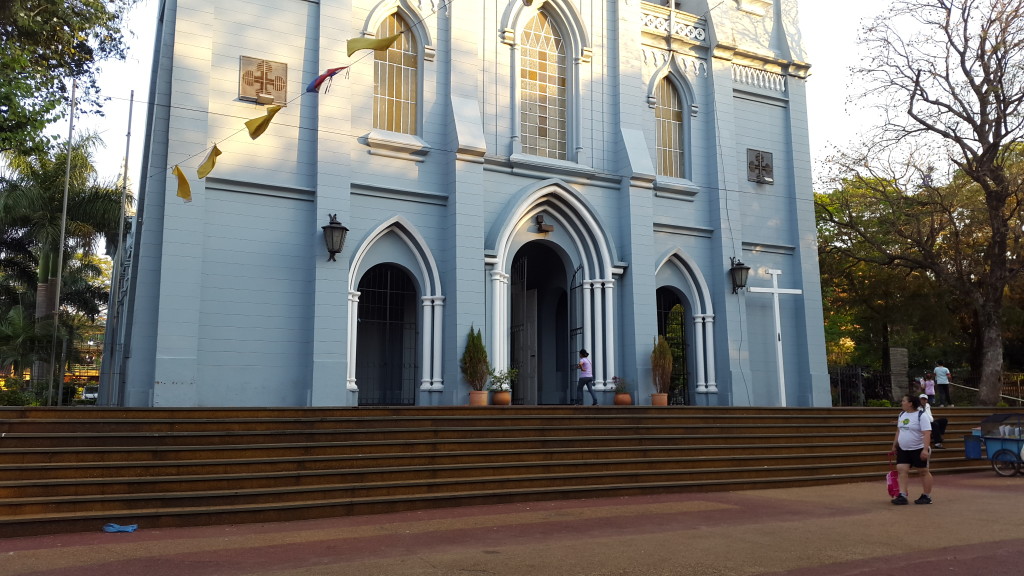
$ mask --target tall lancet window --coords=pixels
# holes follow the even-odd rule
[[[378,129],[407,134],[416,134],[417,130],[418,60],[416,41],[402,17],[396,13],[389,16],[383,21],[377,31],[376,38],[383,38],[405,31],[401,37],[386,50],[375,50],[373,126]]]
[[[657,173],[664,176],[680,178],[685,178],[683,151],[684,127],[683,122],[682,101],[678,92],[669,79],[664,77],[657,85],[655,111],[657,126]]]
[[[523,30],[521,46],[521,83],[520,87],[521,109],[521,131],[522,153],[563,160],[567,158],[567,86],[566,49],[561,35],[542,10]]]

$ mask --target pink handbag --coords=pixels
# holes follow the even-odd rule
[[[900,489],[899,484],[898,473],[894,468],[892,459],[893,453],[889,452],[889,460],[890,470],[887,474],[886,477],[887,488],[889,496],[894,498],[900,494]]]

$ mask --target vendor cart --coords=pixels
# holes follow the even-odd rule
[[[1021,473],[1024,465],[1024,414],[995,414],[984,419],[981,424],[980,430],[985,449],[994,471],[1001,476],[1013,476]]]

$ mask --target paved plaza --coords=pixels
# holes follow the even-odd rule
[[[108,576],[249,576],[359,576],[457,576],[745,575],[830,576],[919,574],[1018,576],[1024,569],[1024,477],[1003,478],[989,472],[937,476],[931,506],[894,506],[889,503],[881,470],[877,482],[812,487],[508,504],[280,523],[147,530],[143,524],[135,533],[104,533],[100,522],[95,532],[0,540],[0,576],[85,575]]]

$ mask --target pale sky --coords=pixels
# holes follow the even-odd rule
[[[799,0],[799,18],[809,62],[812,66],[808,87],[808,109],[812,158],[816,175],[820,170],[818,166],[828,154],[832,145],[844,145],[856,139],[860,126],[872,123],[869,111],[848,110],[847,99],[852,90],[848,67],[856,63],[861,54],[857,39],[864,19],[879,14],[890,4],[890,0],[861,0],[857,2],[839,3],[822,0]],[[144,141],[146,108],[157,11],[160,0],[143,0],[129,16],[128,30],[134,35],[129,38],[130,50],[126,62],[109,62],[103,65],[101,80],[102,93],[111,99],[104,107],[106,114],[104,118],[84,118],[75,127],[97,130],[107,146],[96,153],[101,175],[113,177],[121,171],[125,152],[130,93],[135,90],[135,102],[131,131],[129,175],[136,193]],[[66,138],[68,128],[66,123],[55,131]]]

